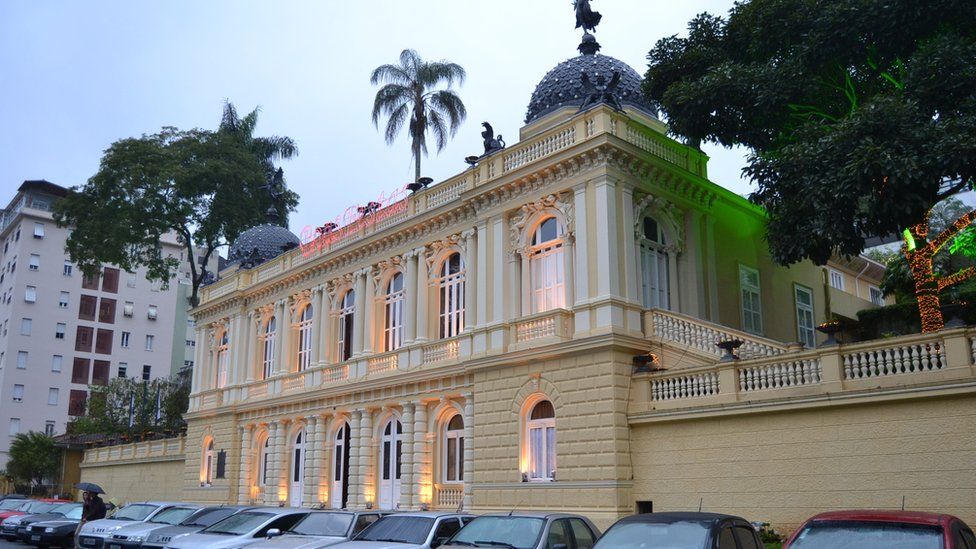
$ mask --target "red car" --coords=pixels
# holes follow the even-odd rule
[[[971,529],[960,519],[951,515],[921,512],[866,510],[851,510],[822,513],[809,519],[795,531],[782,549],[836,549],[845,548],[870,549],[976,549],[976,537]]]
[[[24,513],[19,511],[20,508],[24,506],[32,500],[26,499],[6,499],[0,502],[0,521],[8,517]]]

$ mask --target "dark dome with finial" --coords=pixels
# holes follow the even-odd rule
[[[240,263],[245,267],[253,267],[272,259],[301,244],[300,238],[286,228],[276,224],[266,223],[248,229],[241,233],[231,246],[228,255],[228,263]]]

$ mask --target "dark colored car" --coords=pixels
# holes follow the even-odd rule
[[[665,512],[635,515],[621,519],[611,526],[595,544],[594,549],[763,549],[764,545],[755,529],[748,521],[736,516],[714,513],[692,512]]]
[[[67,548],[74,547],[74,534],[82,515],[82,508],[78,507],[70,511],[60,520],[36,522],[26,528],[27,543],[41,548],[54,547],[63,547]]]
[[[500,514],[490,514],[476,517],[467,524],[446,543],[445,547],[460,549],[467,547],[504,547],[510,549],[590,549],[599,536],[599,530],[585,517],[573,514],[536,512],[515,512]]]
[[[61,505],[72,502],[68,500],[46,498],[44,499],[23,501],[16,511],[7,511],[5,516],[0,523],[0,536],[9,541],[14,541],[18,539],[18,532],[21,527],[21,521],[30,516],[48,513],[55,508]]]
[[[976,537],[971,529],[960,519],[952,515],[920,512],[863,510],[851,510],[822,513],[809,519],[797,529],[785,544],[784,549],[810,549],[842,547],[856,547],[860,549],[976,549]]]
[[[62,504],[58,504],[48,511],[43,513],[23,516],[20,520],[16,527],[16,535],[21,541],[28,542],[27,528],[33,523],[63,519],[68,513],[77,508],[83,508],[83,504],[79,503],[66,503]]]

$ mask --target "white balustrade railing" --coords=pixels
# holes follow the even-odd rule
[[[744,367],[738,369],[739,390],[744,392],[819,384],[823,375],[819,358],[808,358]]]
[[[667,141],[667,137],[662,135],[660,138],[645,131],[640,129],[633,125],[628,125],[624,138],[628,142],[645,151],[685,169],[689,169],[689,162],[688,155],[691,153],[683,147]]]
[[[542,138],[542,139],[517,148],[513,151],[503,156],[503,173],[513,170],[521,166],[573,145],[576,141],[576,130],[574,125]]]
[[[463,485],[436,485],[436,491],[437,497],[435,506],[439,509],[457,509],[463,500],[464,494],[464,490]]]
[[[779,343],[698,319],[675,313],[655,309],[650,311],[651,335],[656,336],[666,341],[682,344],[719,357],[723,356],[723,351],[716,346],[717,342],[737,339],[744,341],[737,351],[740,358],[750,358],[777,355],[786,352],[786,346]]]
[[[368,360],[368,373],[372,374],[395,370],[397,368],[398,360],[398,354],[389,354],[384,356],[373,357]]]
[[[286,392],[298,390],[305,387],[305,374],[292,374],[291,376],[284,379],[282,385],[282,390]]]
[[[451,182],[446,182],[431,188],[425,193],[426,205],[426,209],[432,209],[459,198],[465,187],[466,183],[466,178]]]
[[[557,318],[553,316],[547,316],[517,323],[516,328],[516,340],[519,342],[529,341],[546,337],[553,336],[556,334],[556,328]]]
[[[652,379],[651,384],[651,401],[663,401],[719,395],[719,377],[717,372],[711,371],[659,379]]]
[[[423,363],[428,364],[457,359],[459,351],[459,340],[454,339],[423,346]]]
[[[348,380],[349,376],[349,367],[345,364],[332,366],[322,370],[322,383],[333,383]]]
[[[269,392],[268,382],[264,381],[257,384],[251,385],[248,389],[248,398],[263,398],[267,396]]]
[[[940,339],[931,341],[863,350],[842,354],[845,380],[871,378],[938,370],[945,367],[944,347]]]

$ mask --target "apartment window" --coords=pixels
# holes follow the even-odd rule
[[[76,336],[75,351],[84,352],[91,352],[94,335],[94,330],[92,327],[82,326],[78,326],[76,330]]]
[[[441,266],[439,277],[435,282],[439,289],[439,334],[442,339],[456,336],[463,330],[465,305],[464,301],[465,283],[465,276],[464,265],[459,253],[454,253],[445,259]]]
[[[844,285],[844,279],[843,274],[839,271],[831,269],[829,272],[829,278],[830,286],[836,289],[843,291],[845,286]]]
[[[122,333],[121,331],[120,343],[120,347],[124,348],[128,348],[129,346],[130,336],[130,332],[127,332],[123,331]]]
[[[148,381],[150,380],[151,372],[151,365],[144,365],[143,367],[142,376],[142,380],[144,381]]]
[[[69,299],[70,295],[69,292],[61,291],[59,299],[59,308],[67,309],[69,305]]]
[[[40,257],[38,254],[30,254],[29,263],[29,267],[28,265],[29,270],[34,271],[39,271]]]
[[[66,323],[56,323],[56,331],[55,335],[56,339],[65,339],[66,327]]]
[[[79,309],[78,318],[81,320],[94,321],[97,308],[97,299],[95,296],[87,295],[81,295],[79,303]]]
[[[45,435],[50,436],[54,436],[55,428],[55,422],[53,421],[46,421],[45,426]]]
[[[273,365],[275,350],[275,317],[271,317],[266,323],[264,329],[262,336],[261,334],[263,352],[262,363],[262,369],[263,379],[267,379],[271,376]]]
[[[24,385],[20,384],[15,384],[13,387],[13,402],[22,402],[24,395]]]
[[[132,317],[134,313],[134,303],[130,301],[125,301],[123,308],[123,315],[126,317]]]
[[[88,385],[90,379],[89,374],[90,360],[85,358],[75,357],[73,362],[72,379],[72,383]]]
[[[91,385],[97,385],[104,386],[108,385],[110,374],[110,364],[108,361],[100,360],[95,360],[93,363]]]
[[[21,228],[22,227],[18,226],[15,233],[15,242],[19,241],[19,239],[21,232]]]
[[[156,320],[157,318],[157,306],[155,305],[149,305],[148,307],[147,318],[150,320]]]
[[[13,437],[20,433],[20,418],[11,418],[9,426],[9,436]]]
[[[798,341],[808,348],[815,347],[814,307],[813,300],[813,294],[812,289],[798,285],[794,285],[795,297],[794,295],[797,319],[797,329]]]
[[[49,390],[48,405],[57,406],[59,401],[59,392],[60,392],[59,388],[51,387]]]
[[[554,408],[550,400],[542,400],[533,405],[526,419],[526,437],[528,453],[528,468],[527,475],[530,480],[551,480],[555,479],[556,463],[556,430]]]
[[[53,355],[52,358],[51,372],[61,372],[63,363],[63,355]]]
[[[99,286],[99,273],[96,273],[90,276],[88,275],[84,275],[82,283],[82,287],[85,289],[94,290],[98,290]]]
[[[96,335],[95,348],[95,352],[101,354],[111,354],[113,337],[114,334],[113,330],[105,329],[98,329]]]
[[[28,360],[28,351],[19,351],[17,361],[17,369],[26,369]]]
[[[118,289],[119,277],[120,271],[116,268],[106,267],[103,269],[102,286],[102,291],[112,293],[117,293]]]
[[[32,319],[28,318],[22,318],[20,332],[21,335],[26,336],[30,336],[32,328]]]
[[[157,280],[153,280],[151,281],[150,282],[150,290],[154,292],[158,292],[161,290],[162,286],[162,281]]]
[[[71,262],[67,260],[65,260],[63,266],[63,270],[62,272],[63,276],[69,277],[72,276],[73,270],[73,266]]]
[[[195,347],[195,341],[193,340],[185,340],[185,342],[186,346],[191,347]]]
[[[84,416],[87,398],[87,391],[72,389],[69,394],[69,403],[68,412],[69,416]]]
[[[194,364],[194,361],[190,360],[185,360],[184,363],[184,367],[188,368],[192,368]]]
[[[126,378],[127,376],[127,363],[121,362],[120,361],[118,368],[118,372],[117,376],[120,378]]]
[[[146,335],[145,340],[145,350],[148,351],[152,351],[153,346],[154,336],[152,335]]]
[[[127,287],[130,288],[135,288],[136,286],[137,279],[137,275],[134,273],[128,273],[127,276]]]
[[[110,324],[114,323],[116,308],[116,300],[109,298],[101,298],[98,309],[99,313],[99,322]]]
[[[36,302],[36,287],[28,285],[25,292],[25,301],[31,303]]]
[[[880,306],[884,306],[884,296],[882,291],[877,287],[869,286],[870,300],[873,304]]]
[[[529,252],[532,296],[532,312],[543,312],[565,306],[564,267],[564,232],[563,228],[555,217],[549,217],[543,221],[536,227]]]
[[[742,322],[743,330],[751,333],[758,334],[762,334],[762,317],[761,304],[760,281],[759,272],[755,269],[739,265],[740,292],[742,313]]]
[[[34,231],[33,236],[36,238],[43,238],[45,233],[44,232],[44,224],[39,222],[34,222]]]
[[[9,272],[12,273],[15,271],[16,267],[16,261],[17,257],[15,255],[12,260],[9,264]]]

